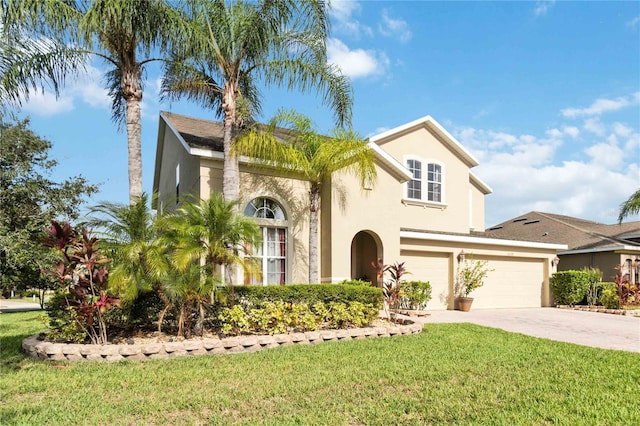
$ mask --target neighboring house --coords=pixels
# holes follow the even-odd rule
[[[612,281],[616,271],[615,267],[622,264],[622,272],[633,283],[640,283],[640,221],[609,225],[567,216],[538,212],[530,212],[487,229],[487,234],[497,238],[514,239],[567,245],[569,249],[558,251],[559,263],[558,270],[579,270],[585,267],[593,267],[602,270],[604,281]]]
[[[411,273],[407,279],[430,281],[433,288],[433,299],[428,306],[432,309],[453,309],[453,294],[460,252],[487,260],[491,269],[484,287],[474,292],[474,308],[491,307],[537,307],[550,305],[549,277],[555,269],[556,250],[567,249],[565,245],[488,238],[484,233],[484,197],[492,190],[469,170],[479,163],[464,147],[432,118],[428,116],[369,138],[369,145],[375,152],[378,176],[376,187],[362,189],[356,177],[338,172],[322,187],[320,222],[320,269],[322,282],[338,282],[345,279],[362,278],[375,281],[376,272],[371,263],[382,258],[385,263],[404,262]],[[241,210],[255,218],[263,228],[264,244],[253,254],[263,265],[262,278],[237,276],[234,283],[277,284],[306,282],[308,270],[308,182],[252,168],[247,158],[241,158]],[[159,195],[153,206],[160,211],[174,207],[188,192],[203,197],[222,189],[222,124],[161,111],[160,118],[153,190]]]

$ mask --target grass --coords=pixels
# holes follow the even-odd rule
[[[539,339],[468,324],[431,324],[419,335],[380,339],[327,343],[315,346],[287,347],[250,354],[194,357],[168,360],[110,363],[55,363],[24,358],[19,352],[21,339],[42,330],[37,312],[0,314],[0,402],[0,424],[255,424],[406,425],[447,423],[470,424],[640,424],[638,401],[640,393],[640,354],[591,348]]]

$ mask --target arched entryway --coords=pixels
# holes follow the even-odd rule
[[[351,278],[364,280],[376,283],[377,278],[376,271],[376,267],[371,263],[383,258],[383,249],[382,242],[377,234],[371,231],[366,230],[358,232],[353,238],[351,245]]]

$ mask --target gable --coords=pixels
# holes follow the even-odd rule
[[[410,137],[410,141],[414,139],[417,133],[418,139],[427,140],[433,139],[439,143],[454,155],[469,168],[479,164],[476,158],[455,138],[434,119],[430,116],[426,116],[371,137],[370,141],[382,146],[394,141],[403,139],[408,135],[414,134],[414,137]],[[435,148],[435,144],[430,147]]]

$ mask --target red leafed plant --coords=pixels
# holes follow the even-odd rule
[[[389,309],[394,309],[398,307],[400,297],[402,292],[401,287],[403,281],[403,276],[406,274],[410,274],[405,267],[405,262],[397,262],[392,265],[385,265],[381,259],[370,263],[376,270],[378,280],[382,280],[382,287],[385,300],[385,308],[389,320],[391,319]],[[391,279],[388,280],[384,280],[385,273],[388,273]]]
[[[68,308],[73,311],[76,322],[85,332],[93,344],[102,344],[107,343],[107,328],[104,316],[107,310],[120,305],[119,299],[109,296],[107,291],[108,279],[108,270],[105,264],[109,261],[101,252],[97,245],[98,239],[84,229],[75,229],[67,223],[60,223],[52,220],[52,226],[47,230],[43,245],[54,248],[60,252],[62,260],[52,266],[48,273],[53,276],[68,289],[68,296],[59,300]]]
[[[618,265],[615,267],[616,273],[614,278],[617,289],[618,296],[620,300],[620,306],[624,308],[624,305],[640,305],[640,287],[637,283],[633,284],[630,279],[631,269],[625,273],[624,265]],[[635,262],[631,264],[631,268],[635,268]]]

